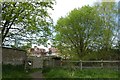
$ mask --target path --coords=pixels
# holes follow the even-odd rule
[[[30,75],[33,79],[34,80],[44,80],[43,77],[44,79],[42,72],[43,71],[39,71],[35,72],[30,74]]]

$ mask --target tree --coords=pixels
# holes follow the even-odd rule
[[[110,52],[113,54],[113,52],[109,50],[113,50],[111,49],[114,45],[113,44],[117,45],[116,41],[118,32],[119,34],[119,29],[117,26],[117,7],[115,2],[110,2],[112,3],[106,2],[102,2],[100,3],[95,3],[95,5],[91,7],[89,6],[84,6],[84,7],[72,10],[67,16],[63,17],[62,17],[57,21],[57,25],[56,25],[55,29],[57,33],[56,38],[56,45],[59,49],[60,47],[61,52],[64,53],[68,51],[70,52],[68,53],[76,53],[80,55],[80,56],[85,53],[93,53],[97,54],[100,52],[100,53],[105,55]],[[105,53],[100,51],[106,51],[105,52]]]
[[[105,51],[109,51],[109,50],[112,46],[115,41],[115,38],[116,40],[118,30],[117,25],[117,16],[118,18],[117,13],[117,4],[114,2],[100,2],[102,3],[97,3],[95,4],[96,10],[97,10],[99,15],[104,23],[102,24],[101,29],[102,31],[100,36],[101,36],[100,42],[98,42],[102,44],[102,49],[105,49]]]
[[[52,5],[54,4],[54,0],[48,0],[50,1],[45,0],[47,1],[31,2],[32,1],[24,2],[3,2],[2,5],[2,22],[1,20],[2,24],[2,44],[4,45],[15,42],[16,41],[17,41],[16,44],[24,44],[26,41],[26,43],[30,42],[29,43],[33,42],[34,43],[41,42],[45,42],[47,38],[48,38],[50,34],[51,35],[50,29],[52,28],[50,28],[52,25],[52,20],[50,16],[49,17],[48,9],[53,9]]]
[[[65,46],[66,48],[67,46],[67,50],[68,49],[74,53],[80,54],[78,55],[80,56],[85,53],[86,53],[88,49],[92,49],[89,47],[91,47],[93,43],[95,43],[96,39],[98,39],[97,35],[98,37],[100,33],[101,32],[99,32],[101,24],[102,24],[102,22],[95,8],[93,7],[88,6],[84,6],[84,7],[72,10],[65,18],[61,17],[57,22],[57,24],[55,28],[57,33],[56,38],[58,44],[57,45],[63,46],[63,50]],[[97,44],[93,44],[95,45],[93,46],[97,46]]]

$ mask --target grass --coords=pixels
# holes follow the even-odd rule
[[[75,75],[74,76],[81,78],[118,78],[118,71],[109,69],[83,69],[85,70],[81,70],[75,71]]]
[[[0,62],[0,80],[2,77],[2,64]]]
[[[77,69],[65,68],[67,69],[63,68],[65,69],[61,68],[44,68],[43,71],[42,71],[45,78],[48,78],[48,80],[51,78],[118,78],[118,75],[120,75],[120,72],[118,70],[108,69],[82,69],[84,70]],[[9,80],[7,79],[16,80],[21,80],[22,77],[22,80],[29,80],[32,78],[28,75],[31,73],[38,71],[38,69],[34,69],[30,70],[27,74],[25,70],[24,71],[24,66],[20,65],[21,66],[4,65],[3,64],[2,71],[2,77],[3,79],[1,80]]]
[[[26,72],[26,70],[25,70],[23,65],[14,66],[12,65],[3,65],[2,68],[2,80],[4,80],[8,79],[6,80],[10,79],[14,80],[12,79],[16,80],[20,80],[21,77],[23,79],[21,80],[25,79],[23,80],[30,80],[31,76],[29,76],[29,74],[34,72],[39,70],[37,69],[32,69],[28,71],[30,72]]]
[[[118,72],[120,75],[120,72],[116,71],[118,70],[106,69],[82,69],[84,70],[76,69],[77,70],[67,69],[55,68],[53,69],[45,69],[44,68],[43,73],[46,78],[118,78]]]
[[[56,69],[58,68],[52,69],[48,68],[43,70],[43,75],[47,78],[64,78],[69,77],[71,76],[67,73],[69,73],[66,69],[66,71],[62,69]]]

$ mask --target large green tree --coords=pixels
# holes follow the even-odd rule
[[[57,46],[60,46],[57,48],[62,48],[61,50],[63,51],[64,49],[69,50],[70,50],[70,52],[76,53],[80,56],[85,53],[87,52],[87,50],[91,49],[93,45],[97,47],[98,44],[95,44],[95,43],[98,38],[97,36],[99,36],[100,32],[99,32],[101,24],[102,24],[102,21],[99,16],[97,10],[93,7],[88,6],[84,6],[84,7],[72,10],[67,16],[63,18],[62,16],[57,22],[57,24],[55,28],[56,28],[57,33],[56,38],[57,42]]]
[[[18,44],[22,44],[26,43],[35,42],[33,43],[41,42],[41,43],[46,41],[46,40],[49,36],[50,34],[51,36],[51,32],[50,32],[52,24],[52,20],[50,16],[49,17],[48,9],[53,9],[52,5],[54,4],[54,0],[41,0],[37,2],[30,2],[32,1],[24,2],[2,2],[2,28],[1,26],[2,30],[2,44],[4,45],[8,45],[14,42],[14,43]]]
[[[68,54],[68,52],[71,53],[77,53],[80,55],[81,55],[88,52],[101,51],[101,50],[106,52],[109,53],[109,52],[114,45],[116,45],[116,41],[119,28],[117,26],[117,6],[115,2],[103,2],[99,3],[95,3],[95,5],[91,7],[89,6],[84,6],[84,7],[72,10],[67,16],[63,17],[62,17],[57,21],[56,30],[57,33],[56,38],[56,46],[61,49],[61,53],[65,53],[66,50]],[[100,52],[100,53],[105,54],[104,52]]]

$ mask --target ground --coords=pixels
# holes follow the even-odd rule
[[[32,78],[43,78],[42,71],[39,71],[29,74]]]

